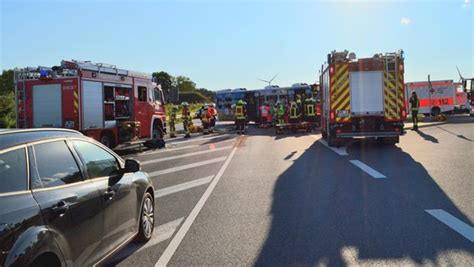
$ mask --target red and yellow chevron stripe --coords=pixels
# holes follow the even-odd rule
[[[77,114],[78,112],[78,95],[77,88],[76,88],[73,93],[73,99],[74,113]]]
[[[348,115],[350,112],[350,99],[349,76],[348,63],[344,63],[340,64],[335,64],[335,74],[331,78],[331,109],[336,113],[336,122],[346,122],[350,120],[350,115],[347,117],[338,117],[337,115],[339,110],[346,110]]]
[[[395,76],[395,72],[390,72],[384,71],[384,109],[385,117],[390,120],[396,120],[400,119],[400,105],[403,105],[403,101],[399,94],[398,88],[400,83],[396,80]]]

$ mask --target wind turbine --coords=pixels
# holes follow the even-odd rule
[[[272,79],[268,80],[266,80],[258,78],[257,79],[263,82],[268,83],[268,86],[271,86],[271,82],[276,78],[279,73],[276,73],[273,77]]]

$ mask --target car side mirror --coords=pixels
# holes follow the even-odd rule
[[[140,171],[140,165],[139,161],[138,161],[134,159],[126,159],[125,163],[125,167],[124,169],[126,173],[134,173]]]

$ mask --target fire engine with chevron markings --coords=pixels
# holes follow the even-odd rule
[[[399,138],[404,132],[404,123],[406,116],[404,85],[404,58],[402,50],[394,53],[376,54],[372,57],[356,59],[356,55],[347,51],[340,52],[334,51],[327,56],[327,64],[322,66],[320,78],[322,106],[321,123],[321,129],[322,135],[330,146],[337,146],[342,144],[345,140],[355,138],[376,138],[379,143],[394,144],[399,142]]]
[[[16,98],[17,128],[56,127],[73,129],[78,130],[110,147],[115,147],[119,145],[151,144],[156,140],[161,138],[166,128],[165,109],[165,102],[163,91],[152,80],[152,75],[118,68],[114,65],[99,63],[95,64],[89,61],[63,61],[60,66],[15,69],[15,88]]]

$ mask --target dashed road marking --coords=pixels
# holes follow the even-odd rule
[[[221,151],[232,148],[234,146],[224,146],[226,147],[214,148],[210,149],[201,151],[193,152],[185,154],[181,154],[181,155],[167,157],[156,159],[144,161],[139,164],[144,165],[155,163],[171,160],[188,157],[205,154],[215,152]]]
[[[202,166],[219,162],[226,160],[225,156],[221,157],[220,157],[213,159],[207,160],[193,163],[179,166],[171,168],[161,170],[152,172],[148,172],[150,177],[155,177],[161,175],[175,172],[188,169]]]
[[[320,138],[319,142],[336,153],[341,156],[348,156],[347,150],[347,146],[341,147],[333,147],[329,146],[327,142],[325,140],[321,139]]]
[[[236,146],[227,158],[227,159],[203,195],[193,209],[169,244],[168,246],[160,257],[155,266],[166,266],[169,262],[188,231],[206,202],[215,188],[217,184],[222,176],[224,172],[230,163],[237,149]]]
[[[370,175],[374,178],[386,178],[386,176],[385,176],[364,163],[358,160],[350,160],[350,162]]]
[[[210,182],[211,182],[214,176],[209,176],[207,177],[201,178],[188,182],[182,183],[177,185],[171,186],[158,190],[155,191],[155,198],[163,197],[164,196],[182,191],[209,183]]]
[[[467,239],[472,242],[474,242],[474,227],[470,226],[452,215],[449,213],[441,209],[429,209],[425,211],[434,217],[438,220],[446,225]]]

